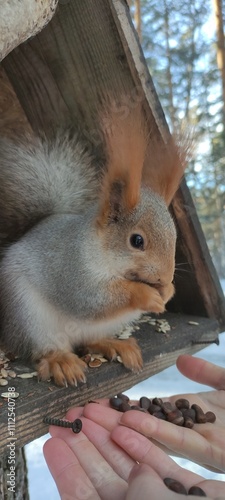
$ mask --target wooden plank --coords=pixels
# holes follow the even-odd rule
[[[155,331],[155,327],[146,323],[139,324],[140,330],[134,334],[137,339],[142,350],[144,365],[143,370],[136,374],[127,370],[124,366],[117,362],[105,363],[99,368],[88,369],[86,384],[81,384],[77,387],[60,388],[49,382],[37,382],[36,378],[23,380],[18,378],[10,379],[9,385],[1,388],[1,393],[6,392],[8,387],[14,387],[19,394],[19,398],[15,400],[15,407],[16,419],[14,436],[10,435],[8,428],[8,401],[0,398],[1,404],[0,422],[1,444],[1,452],[6,451],[10,438],[16,438],[16,446],[20,447],[47,432],[47,428],[42,421],[44,415],[62,417],[70,407],[85,404],[88,400],[100,397],[107,397],[128,389],[143,380],[175,363],[178,355],[182,353],[188,353],[192,354],[204,347],[204,343],[199,345],[194,342],[212,342],[218,339],[218,323],[214,320],[200,317],[168,313],[162,316],[168,320],[172,330],[166,335]],[[11,363],[12,368],[19,374],[28,371],[28,367],[16,361]],[[189,320],[194,320],[199,325],[190,325]]]
[[[60,4],[56,14],[47,27],[37,36],[15,49],[2,63],[14,87],[22,106],[25,111],[34,130],[44,130],[48,136],[51,130],[56,131],[59,126],[67,125],[69,121],[84,129],[92,141],[98,140],[98,127],[96,127],[96,115],[103,95],[110,93],[117,96],[123,94],[136,98],[140,99],[139,92],[143,96],[142,87],[137,88],[130,73],[126,58],[111,12],[109,1],[101,0],[91,3],[87,0],[80,2],[76,0],[64,5]],[[154,129],[154,120],[151,121]]]
[[[149,117],[149,111],[150,109],[153,117],[150,123],[155,122],[162,137],[166,142],[169,130],[166,122],[164,113],[158,97],[148,68],[145,59],[138,37],[133,25],[129,11],[129,7],[125,0],[109,0],[109,3],[114,21],[116,25],[126,58],[136,88],[137,95],[137,99],[142,100],[145,107],[146,113]]]
[[[24,112],[20,104],[13,88],[3,68],[0,65],[0,130],[1,136],[9,137],[13,139],[16,136],[24,136],[24,134],[32,134],[32,130]]]
[[[204,314],[204,309],[209,317],[216,317],[219,321],[222,328],[225,324],[225,307],[224,294],[207,246],[204,234],[197,216],[193,201],[184,180],[172,204],[178,230],[178,240],[176,260],[176,264],[179,276],[177,278],[175,272],[176,300],[174,301],[176,309],[182,293],[182,310],[184,313],[199,314]],[[195,290],[199,290],[199,298],[197,304]],[[189,266],[185,265],[185,261],[189,263]],[[169,309],[173,310],[173,303]]]

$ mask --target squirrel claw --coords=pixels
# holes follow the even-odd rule
[[[141,370],[143,366],[143,362],[142,358],[141,351],[135,339],[133,337],[127,340],[111,339],[102,339],[101,341],[88,344],[88,349],[92,352],[101,352],[105,357],[111,361],[115,360],[118,355],[120,356],[125,367],[137,373]]]
[[[79,358],[76,354],[70,352],[54,351],[56,352],[51,352],[43,356],[40,360],[37,367],[38,372],[38,376],[40,380],[47,380],[52,377],[55,383],[60,386],[68,387],[68,384],[76,386],[78,382],[86,383],[86,378],[84,374],[84,371],[87,367],[86,363]]]

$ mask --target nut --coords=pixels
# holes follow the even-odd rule
[[[124,412],[131,410],[131,408],[129,404],[125,401],[122,401],[122,402],[119,407],[119,409],[118,407],[119,411]]]
[[[119,407],[122,403],[123,402],[122,399],[121,399],[117,397],[113,397],[109,399],[110,406],[114,409],[117,410],[119,409]]]
[[[117,396],[117,398],[121,399],[123,401],[129,402],[129,400],[130,400],[128,396],[122,393],[118,393]]]
[[[206,421],[207,422],[209,422],[214,423],[216,419],[216,415],[213,412],[209,411],[205,413]]]
[[[137,410],[143,412],[143,413],[147,413],[149,412],[145,409],[140,407],[141,406],[132,405],[130,408],[133,410]]]
[[[157,405],[161,407],[163,404],[163,402],[161,398],[159,398],[155,397],[152,401],[152,403]]]
[[[151,400],[147,397],[143,396],[144,397],[141,397],[139,401],[140,407],[145,409],[148,410],[151,404]]]
[[[195,404],[194,404],[190,407],[193,408],[195,410],[196,414],[196,422],[199,423],[206,423],[207,420],[205,415],[202,409],[199,405]]]
[[[8,385],[8,381],[4,378],[2,379],[0,379],[0,386],[4,386]]]
[[[132,409],[144,412],[148,412],[155,417],[162,420],[166,420],[171,423],[191,429],[192,429],[195,423],[215,422],[216,418],[215,414],[210,411],[204,413],[202,409],[199,405],[193,404],[190,408],[190,404],[188,400],[183,398],[177,399],[174,405],[168,401],[164,402],[161,398],[154,397],[151,401],[147,396],[142,396],[139,401],[139,405],[130,405],[128,396],[119,392],[116,397],[110,398],[110,403],[111,407],[119,411],[124,412]]]
[[[193,428],[194,424],[194,422],[190,417],[186,417],[186,419],[184,416],[184,421],[183,426],[187,428],[191,428],[189,429]]]
[[[167,414],[167,420],[172,423],[176,425],[182,426],[184,422],[184,418],[180,410],[177,409],[168,413]]]
[[[2,368],[1,371],[1,375],[3,378],[7,378],[8,377],[8,373],[6,369],[4,368]]]
[[[101,366],[102,364],[101,360],[97,358],[94,359],[90,361],[89,360],[88,366],[92,368],[96,368]]]
[[[119,411],[124,412],[125,412],[131,409],[130,405],[129,405],[128,401],[127,401],[121,397],[111,397],[109,401],[112,408]],[[120,394],[120,396],[124,396],[126,395]],[[127,396],[126,397],[127,399]],[[129,401],[129,398],[128,399]]]
[[[164,481],[164,483],[168,488],[169,489],[177,493],[184,494],[182,495],[187,495],[187,492],[184,486],[179,482],[171,478],[165,478]]]
[[[189,418],[195,423],[196,421],[196,413],[194,409],[192,408],[188,408],[190,409],[181,410],[183,415],[184,419]]]
[[[196,486],[192,486],[188,491],[188,495],[198,496],[202,497],[206,497],[207,496],[206,494],[200,487]]]
[[[157,405],[150,403],[148,408],[148,412],[152,415],[152,414],[157,412],[160,411],[161,411],[161,407]]]
[[[152,414],[152,415],[157,418],[163,420],[167,420],[166,416],[162,411],[158,411]]]
[[[29,379],[35,377],[33,376],[37,376],[37,372],[24,372],[26,373],[18,374],[17,376],[18,378],[25,379]]]
[[[3,398],[12,398],[14,399],[19,397],[19,393],[17,392],[4,392],[6,393],[2,393],[1,396]]]
[[[161,406],[162,411],[166,414],[172,411],[177,409],[175,405],[173,405],[169,402],[164,402]]]
[[[175,403],[176,407],[181,410],[182,409],[188,409],[190,408],[190,404],[188,400],[183,398],[181,398],[175,401]]]

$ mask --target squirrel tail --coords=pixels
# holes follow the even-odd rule
[[[31,141],[16,142],[0,137],[0,246],[16,240],[43,218],[50,215],[60,213],[71,213],[78,214],[87,209],[88,205],[96,196],[97,188],[95,190],[96,176],[91,155],[76,136],[71,140],[69,134],[59,135],[53,142],[36,138]]]

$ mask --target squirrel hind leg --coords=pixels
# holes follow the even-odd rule
[[[52,352],[50,352],[43,356],[37,364],[38,376],[40,380],[47,380],[52,378],[57,385],[62,386],[73,385],[77,386],[78,382],[86,383],[86,378],[84,372],[87,367],[86,363],[79,358],[76,354],[69,352],[65,352],[59,350]]]
[[[101,340],[97,342],[88,343],[87,346],[89,352],[101,352],[103,356],[104,356],[111,361],[116,360],[117,356],[120,356],[125,367],[135,372],[139,372],[143,367],[143,363],[141,351],[139,346],[134,338],[126,339],[128,340],[110,339],[106,338]]]

